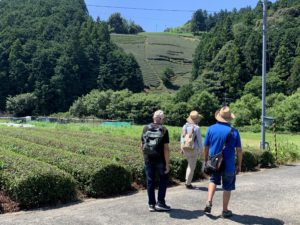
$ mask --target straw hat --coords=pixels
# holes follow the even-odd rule
[[[219,110],[216,111],[215,116],[215,117],[217,121],[222,122],[229,123],[233,118],[234,120],[235,116],[234,114],[230,112],[230,110],[228,106],[225,106],[223,107]]]
[[[202,114],[201,116],[197,111],[191,111],[189,117],[186,119],[188,123],[198,124],[202,118]]]

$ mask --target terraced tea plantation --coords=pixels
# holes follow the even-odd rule
[[[118,128],[103,128],[100,133],[87,130],[88,126],[78,130],[73,130],[71,125],[58,125],[54,127],[15,128],[11,127],[0,126],[0,183],[3,191],[13,200],[19,203],[21,208],[29,208],[58,203],[59,202],[68,202],[77,198],[78,193],[93,197],[104,197],[122,194],[132,190],[133,186],[145,184],[143,165],[143,160],[140,148],[140,143],[139,134],[131,135],[130,134],[122,135],[122,129]],[[174,152],[172,155],[173,172],[170,177],[171,180],[180,179],[184,179],[184,176],[186,163],[176,150],[178,149],[178,143],[174,142],[171,147]]]
[[[138,35],[128,35],[112,34],[111,37],[114,42],[128,53],[132,53],[134,55],[140,66],[143,74],[144,81],[147,86],[157,88],[160,84],[160,77],[165,69],[168,67],[172,69],[175,73],[175,77],[172,78],[173,85],[180,86],[188,82],[191,77],[192,65],[192,58],[199,41],[196,37],[191,36],[185,36],[177,34],[165,33],[142,33]]]

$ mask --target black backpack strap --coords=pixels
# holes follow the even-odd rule
[[[231,129],[228,135],[227,136],[224,146],[222,150],[223,151],[225,149],[229,142],[231,137],[234,130],[234,129],[232,126]]]

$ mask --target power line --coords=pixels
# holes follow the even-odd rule
[[[173,9],[167,9],[155,8],[157,9],[151,8],[144,8],[130,7],[118,6],[102,5],[92,5],[88,4],[87,6],[94,7],[104,8],[121,9],[137,10],[150,11],[156,11],[173,12],[186,12],[191,13],[197,11],[195,10],[189,10]],[[216,11],[206,11],[209,12],[218,12]]]

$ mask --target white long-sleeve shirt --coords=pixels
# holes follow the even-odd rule
[[[187,133],[191,133],[193,128],[194,130],[195,135],[194,146],[195,150],[199,151],[203,151],[203,147],[201,134],[200,127],[198,125],[189,123],[187,123],[183,126],[182,130],[181,137],[180,143],[181,141],[181,146],[182,146],[184,142],[184,138],[183,136],[187,131]]]

